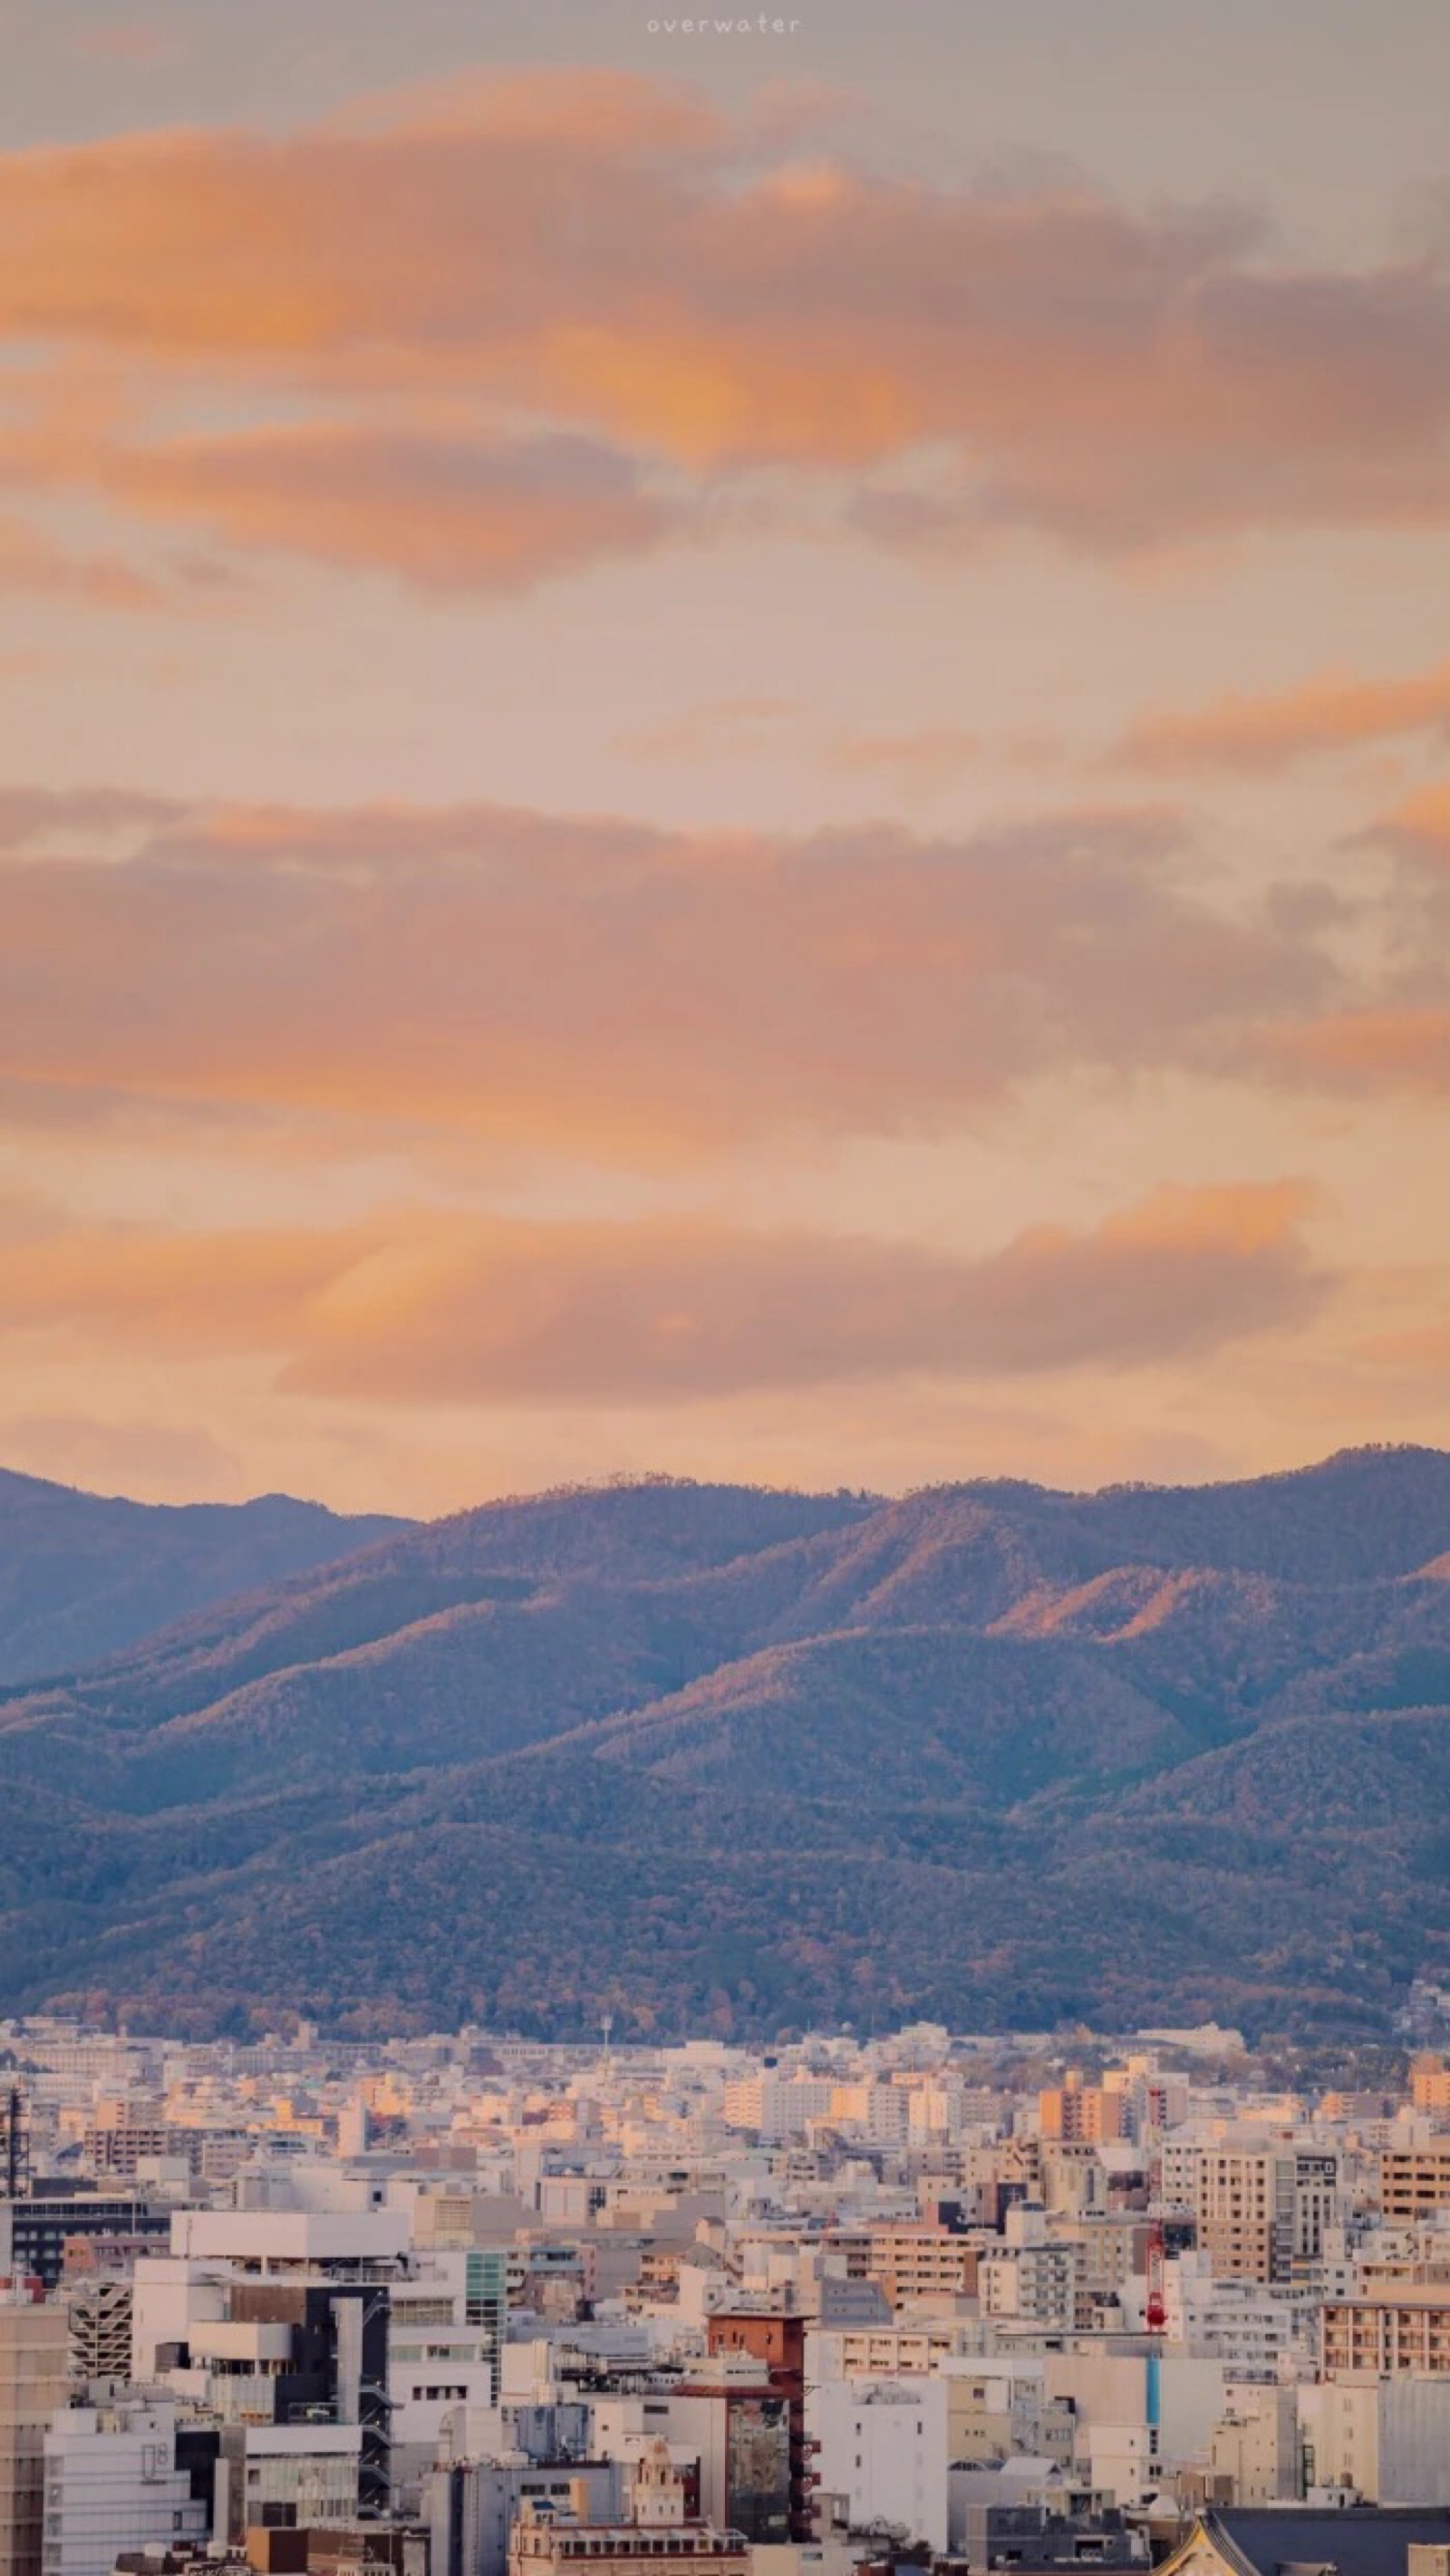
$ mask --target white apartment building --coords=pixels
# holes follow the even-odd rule
[[[190,2476],[176,2466],[176,2406],[163,2398],[140,2394],[57,2413],[44,2439],[43,2576],[110,2576],[119,2550],[204,2542],[210,2529],[211,2492],[194,2495]]]
[[[407,2212],[371,2208],[334,2211],[270,2208],[257,2210],[188,2209],[176,2212],[171,2221],[171,2253],[202,2264],[231,2264],[236,2270],[270,2276],[312,2271],[325,2267],[396,2264],[408,2251],[412,2232]]]
[[[944,2378],[938,2376],[915,2380],[824,2382],[815,2393],[815,2418],[820,2449],[816,2460],[823,2493],[845,2498],[852,2529],[897,2534],[908,2544],[923,2542],[937,2555],[947,2550],[950,2461],[948,2390]]]
[[[1206,2254],[1191,2250],[1165,2265],[1164,2286],[1169,2340],[1193,2356],[1220,2361],[1229,2380],[1273,2382],[1296,2355],[1308,2355],[1313,2336],[1313,2311],[1294,2302],[1282,2292],[1249,2280],[1218,2279]]]
[[[1049,2236],[1045,2211],[1032,2204],[1020,2204],[1008,2209],[1003,2251],[981,2259],[978,2270],[978,2290],[983,2316],[1054,2331],[1068,2331],[1075,2325],[1081,2254],[1076,2243]]]
[[[430,2258],[418,2276],[391,2290],[388,2353],[389,2428],[394,2501],[410,2511],[419,2503],[446,2424],[461,2408],[478,2415],[497,2406],[501,2388],[502,2266],[498,2258],[449,2252]],[[470,2291],[471,2276],[482,2272],[486,2261],[497,2269],[498,2303]]]
[[[203,2261],[173,2254],[140,2256],[135,2263],[132,2284],[132,2378],[138,2383],[150,2383],[171,2370],[177,2349],[238,2357],[241,2347],[213,2334],[229,2320],[230,2265],[218,2260]]]

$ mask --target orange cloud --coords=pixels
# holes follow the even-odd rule
[[[309,1296],[325,1288],[357,1245],[333,1236],[259,1232],[205,1237],[156,1233],[139,1228],[59,1226],[7,1247],[0,1290],[0,1321],[15,1327],[94,1326],[122,1345],[189,1355],[274,1349],[294,1326]]]
[[[474,807],[306,811],[16,795],[0,800],[0,832],[19,854],[0,869],[0,1072],[15,1104],[26,1086],[111,1091],[142,1101],[325,1114],[365,1132],[440,1129],[630,1161],[688,1154],[753,1136],[941,1131],[1051,1069],[1233,1062],[1247,1028],[1300,1019],[1339,1000],[1342,978],[1296,921],[1211,911],[1191,887],[1179,822],[1155,808],[1068,812],[988,834],[932,840],[882,826],[797,839],[677,834]]]
[[[508,592],[607,555],[638,552],[659,541],[680,515],[644,493],[632,463],[598,444],[578,437],[466,441],[314,423],[109,452],[97,469],[108,493],[149,518],[198,520],[228,544],[287,552],[324,563],[395,571],[432,590],[483,589]]]
[[[710,159],[724,151],[728,138],[723,118],[697,93],[645,75],[587,65],[553,65],[508,69],[477,67],[407,82],[348,102],[319,131],[342,136],[489,139],[497,146],[567,146],[587,160],[625,156],[649,161]]]
[[[184,1235],[92,1228],[17,1243],[0,1271],[0,1324],[85,1337],[175,1358],[272,1351],[289,1391],[410,1402],[663,1400],[926,1373],[966,1376],[1147,1365],[1307,1320],[1327,1291],[1299,1239],[1306,1194],[1295,1184],[1159,1192],[1086,1233],[1040,1228],[977,1260],[855,1237],[752,1233],[684,1217],[606,1224],[525,1222],[417,1215],[345,1230]]]
[[[1085,190],[1026,197],[881,179],[843,162],[803,168],[675,92],[602,74],[535,71],[371,103],[365,115],[277,138],[238,132],[162,132],[0,157],[0,332],[18,344],[89,353],[274,397],[279,388],[356,405],[352,428],[383,437],[379,400],[451,391],[709,476],[768,465],[864,475],[852,523],[886,541],[910,543],[1027,524],[1094,547],[1136,545],[1302,522],[1441,523],[1450,511],[1450,303],[1443,278],[1423,264],[1350,272],[1276,265],[1256,226],[1220,209],[1132,214]],[[231,496],[234,531],[252,533],[236,491],[247,465],[214,440],[157,462],[151,501],[194,507],[198,473]],[[303,503],[256,502],[266,529],[303,530]],[[84,475],[84,454],[61,439],[54,470]],[[361,518],[335,542],[354,561]]]
[[[1450,664],[1442,664],[1425,673],[1387,682],[1326,674],[1285,691],[1254,695],[1230,693],[1197,710],[1147,714],[1130,728],[1110,755],[1116,763],[1145,772],[1219,771],[1266,775],[1281,771],[1304,756],[1348,750],[1372,742],[1425,730],[1450,736]]]
[[[1270,1059],[1280,1070],[1330,1088],[1350,1091],[1395,1090],[1437,1094],[1450,1090],[1450,1006],[1403,1003],[1397,1006],[1347,1011],[1328,1015],[1277,1032],[1266,1042]]]
[[[922,1373],[973,1374],[1144,1365],[1308,1318],[1325,1293],[1296,1236],[1303,1194],[1294,1188],[1166,1194],[1087,1235],[1040,1230],[977,1262],[861,1239],[747,1235],[677,1220],[650,1226],[514,1228],[448,1247],[437,1262],[391,1253],[319,1302],[317,1343],[289,1371],[288,1385],[315,1392],[488,1400],[635,1400]]]
[[[1436,860],[1450,858],[1450,783],[1440,781],[1407,797],[1374,827],[1370,837],[1399,850],[1406,856]]]

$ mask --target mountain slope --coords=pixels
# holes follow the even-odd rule
[[[239,1505],[152,1506],[90,1494],[0,1469],[0,1684],[71,1670],[118,1653],[159,1629],[211,1603],[294,1574],[303,1574],[409,1524],[382,1514],[345,1519],[313,1504],[274,1494]]]
[[[62,1996],[183,2027],[242,2026],[293,2009],[363,2027],[478,2018],[567,2033],[610,2003],[622,2028],[754,2030],[918,2012],[970,2024],[1218,2018],[1263,2027],[1382,2031],[1411,1976],[1444,1970],[1450,1722],[1450,1457],[1413,1450],[1353,1453],[1301,1474],[1218,1488],[1060,1495],[1022,1484],[972,1484],[888,1502],[649,1482],[464,1513],[198,1616],[73,1680],[0,1698],[0,1794],[12,1826],[0,1872],[0,2008]]]

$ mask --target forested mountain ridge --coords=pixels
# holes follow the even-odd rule
[[[0,2007],[59,1997],[181,2027],[243,2026],[293,2010],[357,2028],[477,2019],[566,2034],[610,2006],[621,2029],[773,2032],[817,2020],[930,2014],[966,2026],[1207,2018],[1267,2029],[1383,2030],[1411,1977],[1443,1967],[1450,1741],[1450,1457],[1408,1449],[1351,1452],[1299,1473],[1215,1487],[1063,1494],[1004,1480],[940,1488],[895,1501],[648,1481],[491,1506],[411,1531],[191,1618],[105,1665],[0,1699]]]
[[[119,1653],[163,1626],[247,1589],[311,1570],[409,1524],[386,1514],[346,1517],[284,1495],[269,1495],[238,1505],[149,1505],[86,1493],[58,1484],[0,1469],[0,1684],[54,1674]]]

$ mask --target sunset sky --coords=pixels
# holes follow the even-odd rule
[[[0,0],[0,1465],[163,1501],[290,1488],[347,1507],[440,1511],[533,1485],[640,1469],[886,1489],[975,1474],[1192,1480],[1295,1464],[1358,1440],[1450,1440],[1450,10],[1433,0],[801,0],[797,33],[666,34],[631,0]]]

